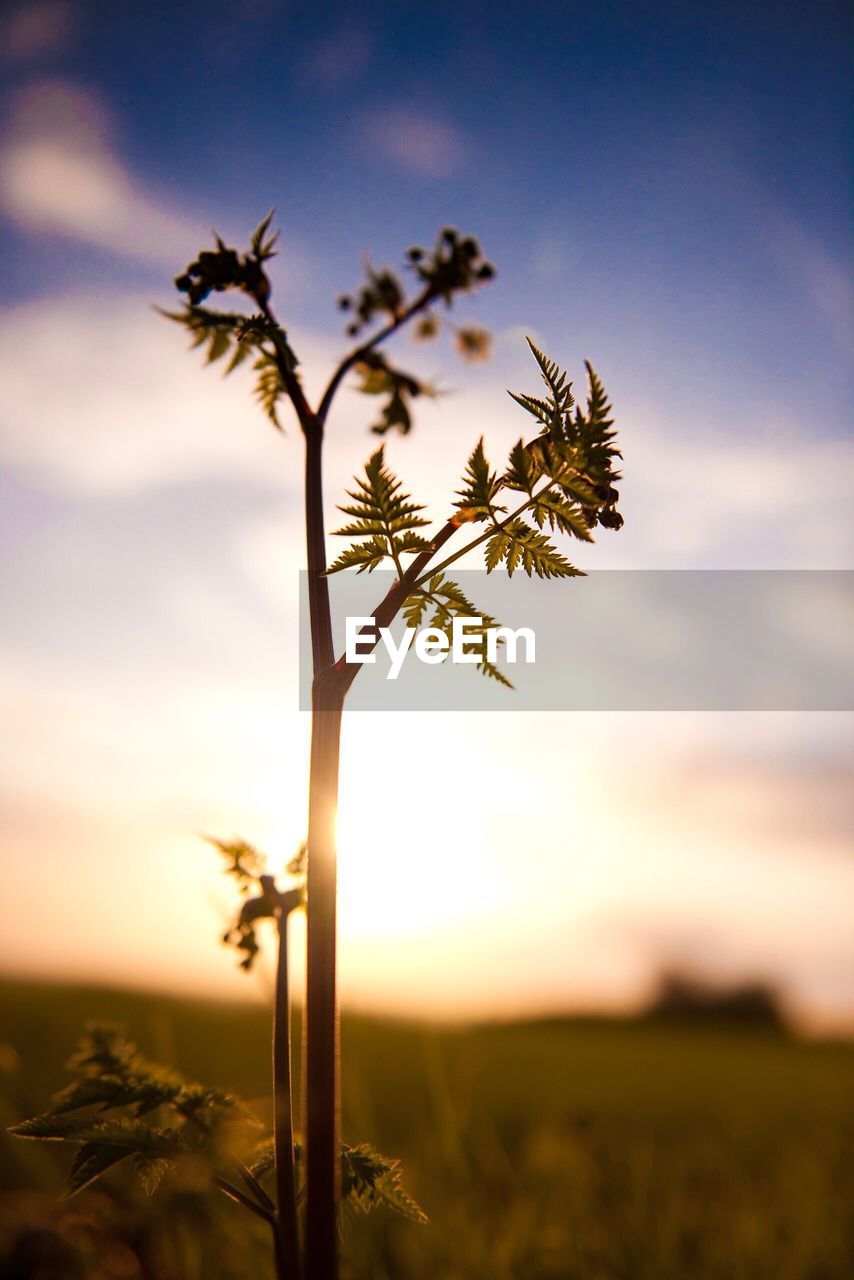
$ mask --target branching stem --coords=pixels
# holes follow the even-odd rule
[[[236,1202],[240,1204],[256,1216],[267,1222],[275,1231],[276,1223],[276,1215],[263,1207],[236,1187],[225,1178],[220,1175],[215,1175],[213,1181],[215,1186]]]
[[[409,306],[368,340],[356,348],[343,359],[333,374],[318,406],[317,419],[324,425],[334,397],[347,373],[373,350],[384,342],[417,314],[431,304],[437,298],[434,288],[429,284],[414,300]]]
[[[533,494],[515,510],[500,521],[493,520],[492,525],[483,533],[464,547],[448,557],[438,565],[431,567],[412,584],[410,589],[414,590],[437,573],[441,572],[455,562],[485,542],[497,532],[500,532],[531,507],[559,481],[551,478],[537,493]]]

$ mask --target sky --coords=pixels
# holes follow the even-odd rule
[[[358,285],[364,260],[392,265],[447,223],[477,235],[499,273],[460,313],[495,334],[491,362],[462,367],[447,342],[396,351],[446,393],[421,407],[412,437],[388,441],[388,459],[441,522],[470,446],[482,433],[496,458],[525,427],[503,388],[536,389],[523,335],[528,333],[581,380],[587,356],[607,383],[624,444],[623,529],[582,550],[585,569],[838,569],[851,567],[853,467],[847,396],[852,335],[846,12],[836,3],[300,5],[263,0],[162,6],[33,0],[0,8],[2,299],[0,303],[1,704],[5,730],[0,775],[3,968],[17,972],[150,984],[209,994],[265,994],[269,972],[247,981],[218,942],[232,903],[204,834],[245,836],[284,861],[304,836],[308,722],[297,708],[297,577],[301,562],[301,440],[292,426],[283,439],[266,424],[241,373],[223,382],[151,308],[174,303],[173,278],[217,230],[239,245],[272,205],[283,236],[272,270],[274,301],[314,393],[346,345],[334,297]],[[637,1005],[665,965],[694,969],[722,982],[758,978],[778,983],[805,1024],[854,1027],[854,900],[850,713],[523,713],[506,705],[487,715],[350,715],[344,729],[340,815],[342,996],[359,1007],[448,1017]],[[370,405],[345,390],[329,425],[327,516],[370,450]]]

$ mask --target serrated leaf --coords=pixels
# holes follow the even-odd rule
[[[456,491],[459,499],[454,505],[468,520],[481,521],[495,518],[493,513],[505,511],[504,507],[495,505],[495,498],[501,487],[497,475],[491,471],[484,450],[482,436],[468,460],[462,480],[462,487]]]
[[[67,1195],[71,1196],[78,1193],[93,1182],[105,1172],[129,1156],[129,1151],[90,1142],[81,1147],[75,1155],[67,1175]]]
[[[208,343],[206,363],[210,364],[217,361],[227,354],[230,348],[230,338],[228,332],[218,329],[212,334]]]
[[[476,618],[480,620],[479,627],[471,631],[468,638],[470,648],[481,642],[476,669],[483,674],[512,689],[512,683],[487,656],[485,636],[487,631],[498,625],[495,619],[479,610],[465,594],[457,583],[440,572],[433,575],[404,605],[404,615],[411,626],[419,626],[429,609],[434,609],[429,625],[452,638],[454,618]]]
[[[402,1185],[402,1173],[399,1160],[384,1157],[369,1144],[365,1143],[355,1147],[341,1146],[342,1197],[366,1214],[379,1205],[384,1205],[414,1222],[423,1223],[428,1221],[427,1215]]]
[[[352,521],[334,532],[334,536],[361,538],[340,555],[327,570],[329,574],[348,568],[371,572],[386,559],[398,560],[402,554],[418,554],[429,549],[430,544],[415,531],[430,524],[420,513],[424,508],[403,491],[401,483],[385,465],[383,448],[379,447],[366,464],[364,478],[356,478],[356,488],[347,492],[352,502],[338,507],[344,514],[354,517]]]
[[[531,511],[533,517],[541,529],[547,524],[550,529],[571,535],[585,542],[592,542],[593,538],[582,509],[557,495],[547,492],[538,498]]]
[[[534,487],[542,472],[542,468],[539,461],[539,455],[535,456],[526,446],[521,438],[513,445],[508,458],[508,465],[503,482],[508,487],[519,492],[526,493],[530,496],[533,492]]]
[[[551,403],[562,407],[565,412],[574,404],[574,398],[571,393],[571,382],[568,382],[566,373],[559,366],[556,361],[550,360],[540,351],[529,337],[527,343],[540,369],[543,379],[551,394]]]
[[[389,544],[384,538],[376,537],[367,541],[355,544],[341,552],[325,572],[330,575],[345,569],[355,568],[360,573],[365,571],[372,572],[382,564],[390,555]]]
[[[534,574],[542,579],[584,575],[561,555],[546,536],[527,525],[523,521],[515,519],[491,536],[486,545],[485,559],[487,570],[492,572],[503,560],[509,577],[520,567],[530,576]]]
[[[253,367],[257,374],[255,390],[255,397],[270,421],[279,431],[283,430],[278,414],[278,406],[280,401],[286,394],[280,371],[274,357],[262,351],[255,361]]]

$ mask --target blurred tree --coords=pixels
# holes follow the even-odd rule
[[[728,986],[716,984],[707,979],[675,970],[668,970],[661,975],[646,1015],[653,1019],[673,1021],[704,1021],[736,1024],[779,1031],[787,1028],[780,995],[770,984],[759,982],[747,982]]]

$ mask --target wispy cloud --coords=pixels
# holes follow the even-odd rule
[[[81,493],[129,492],[164,483],[179,483],[188,478],[243,478],[269,485],[271,475],[288,490],[299,486],[299,469],[285,460],[299,445],[292,435],[285,439],[272,429],[252,397],[252,371],[243,368],[224,379],[219,365],[206,370],[198,352],[189,353],[186,335],[155,312],[150,295],[130,293],[115,297],[81,294],[24,303],[0,311],[0,400],[4,407],[0,445],[1,464],[28,472],[50,487]],[[313,396],[331,357],[331,345],[314,335],[298,342],[304,382]]]
[[[64,47],[73,29],[73,16],[72,6],[62,0],[36,0],[13,9],[0,20],[0,59],[7,62],[21,63],[53,53]]]
[[[320,82],[324,87],[333,88],[352,83],[367,67],[373,54],[373,41],[364,27],[345,22],[329,34],[314,50],[307,60],[305,71],[306,82]]]
[[[455,126],[448,122],[424,113],[398,108],[379,112],[367,118],[363,125],[365,141],[377,154],[406,170],[426,178],[440,178],[448,176],[458,169],[464,159],[466,148],[463,136]]]
[[[252,403],[242,371],[224,382],[216,370],[206,372],[187,353],[183,334],[154,313],[148,297],[132,295],[117,299],[81,296],[21,305],[0,314],[0,386],[5,407],[1,452],[5,462],[34,472],[53,485],[80,491],[129,491],[191,475],[225,474],[261,477],[265,468],[277,467],[272,454],[281,441]]]
[[[26,88],[13,101],[10,123],[0,151],[0,210],[15,223],[30,232],[59,234],[132,258],[173,264],[187,256],[206,232],[201,224],[133,178],[109,143],[109,121],[103,107],[91,93],[74,84],[50,81]]]

